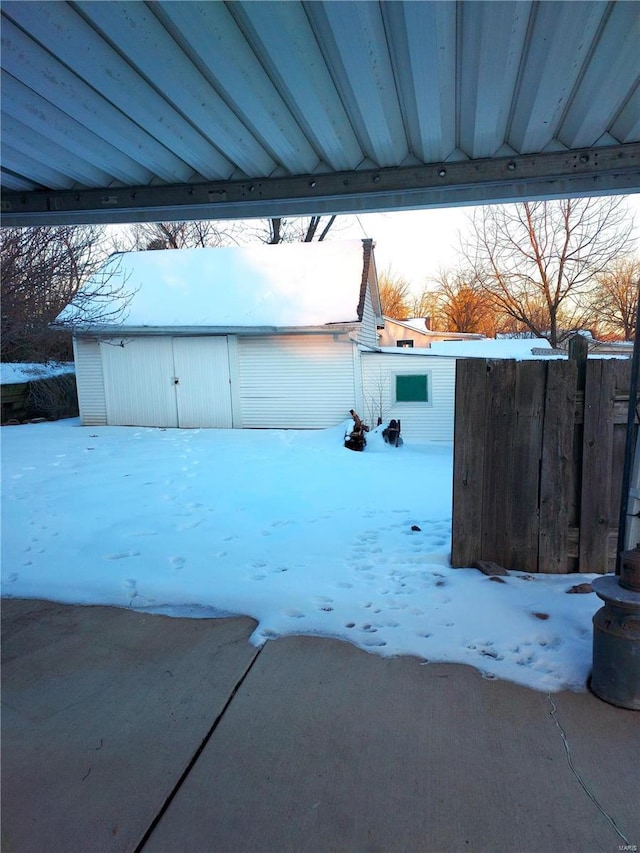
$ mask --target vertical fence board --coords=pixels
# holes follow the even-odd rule
[[[552,361],[547,364],[547,380],[545,396],[544,427],[540,481],[540,513],[538,571],[548,573],[566,573],[568,569],[568,532],[574,487],[573,444],[575,413],[577,368],[575,361]]]
[[[515,486],[515,472],[512,463],[512,452],[516,423],[513,401],[515,393],[516,363],[512,361],[494,361],[488,361],[486,406],[486,429],[485,438],[487,458],[484,468],[484,484],[482,500],[482,559],[489,560],[508,567],[511,557],[511,531],[509,522],[513,501],[517,498]]]
[[[575,361],[539,362],[459,361],[456,385],[452,564],[466,567],[479,559],[492,560],[512,569],[561,573],[570,571],[604,572],[613,570],[611,545],[618,523],[625,429],[621,416],[629,386],[630,361],[592,359],[583,368],[585,384],[581,389]]]
[[[453,567],[467,567],[481,557],[482,502],[485,449],[485,414],[487,367],[485,359],[458,359],[456,366],[456,373],[454,447],[452,563]]]
[[[611,519],[611,469],[613,449],[613,407],[615,392],[615,369],[609,360],[589,360],[587,367],[585,392],[581,504],[580,517],[579,572],[602,572],[607,570],[609,528],[617,526],[617,519]]]
[[[539,484],[543,431],[543,416],[547,363],[540,361],[529,361],[516,364],[514,405],[516,414],[513,426],[512,454],[510,462],[510,504],[511,554],[508,566],[519,571],[538,572],[539,506]]]
[[[613,435],[611,495],[611,502],[610,517],[612,525],[617,525],[619,520],[622,486],[626,441],[628,403],[631,381],[631,359],[616,359],[610,361],[615,373],[616,399],[621,398],[620,405],[624,410],[624,421],[617,422],[618,418],[614,417]],[[615,563],[611,566],[610,571],[615,571]]]

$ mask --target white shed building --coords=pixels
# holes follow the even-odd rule
[[[111,261],[113,272],[112,291],[121,283],[130,294],[124,317],[117,325],[88,322],[69,306],[58,318],[74,324],[74,350],[81,421],[86,425],[128,425],[170,427],[205,427],[320,428],[334,425],[347,418],[350,408],[362,409],[360,347],[375,347],[381,315],[372,240],[305,243],[124,253]]]
[[[112,260],[110,290],[128,290],[124,318],[117,325],[86,320],[93,310],[81,299],[84,319],[69,306],[59,318],[73,322],[76,375],[81,422],[85,425],[123,425],[196,428],[325,428],[341,423],[353,408],[373,427],[379,419],[400,419],[405,442],[453,441],[456,359],[462,357],[532,357],[532,349],[547,342],[521,341],[460,340],[434,343],[428,348],[379,347],[382,322],[372,240],[305,243],[124,253]]]

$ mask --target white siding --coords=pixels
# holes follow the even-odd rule
[[[100,346],[96,339],[78,338],[73,341],[76,378],[81,424],[88,426],[98,426],[107,424],[105,396]]]
[[[173,337],[174,369],[177,382],[175,386],[178,411],[178,425],[182,428],[232,428],[232,416],[228,345],[226,336],[205,336],[201,337]]]
[[[368,286],[367,288],[363,308],[363,315],[358,336],[360,343],[370,346],[378,346],[377,323]]]
[[[337,424],[349,416],[349,410],[355,406],[355,387],[353,345],[345,336],[321,335],[295,335],[297,336],[247,337],[238,339],[241,414],[243,427],[282,428],[326,428]]]
[[[124,338],[124,346],[119,346],[119,341],[103,341],[101,345],[108,424],[165,427],[174,427],[178,426],[174,371],[172,340],[168,337]]]
[[[381,409],[383,420],[400,419],[402,432],[405,441],[417,444],[432,441],[453,441],[455,401],[455,359],[410,354],[410,350],[399,350],[397,354],[361,352],[363,380],[364,410],[361,414],[374,427]],[[430,399],[429,403],[395,403],[395,378],[396,374],[429,374]]]

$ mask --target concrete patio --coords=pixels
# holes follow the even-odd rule
[[[247,642],[255,624],[250,619],[190,620],[147,615],[113,608],[64,606],[48,602],[4,599],[2,603],[2,851],[6,853],[99,853],[110,850],[167,853],[318,851],[518,851],[630,851],[640,844],[640,714],[608,705],[588,693],[544,694],[482,676],[461,665],[428,664],[412,658],[385,660],[337,641],[305,636],[270,640],[260,651]]]

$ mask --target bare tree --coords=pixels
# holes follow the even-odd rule
[[[441,270],[436,279],[436,288],[433,292],[434,306],[434,314],[441,329],[454,332],[479,333],[494,338],[497,331],[503,330],[493,297],[487,290],[477,272],[472,269],[460,267],[456,269]]]
[[[70,336],[57,334],[49,326],[62,309],[74,299],[86,278],[95,272],[104,259],[101,228],[90,226],[39,226],[27,228],[3,228],[0,232],[0,254],[2,265],[1,291],[2,297],[2,359],[8,361],[39,361],[49,358],[69,358],[71,353]]]
[[[393,272],[392,267],[387,267],[378,275],[378,282],[382,312],[385,316],[400,320],[406,319],[411,316],[411,286],[408,280],[402,276]]]
[[[4,228],[0,230],[0,256],[2,264],[2,361],[41,361],[49,358],[66,359],[71,358],[71,339],[68,322],[59,324],[56,331],[51,325],[66,306],[72,305],[77,316],[83,315],[87,319],[104,321],[115,319],[124,306],[123,285],[113,286],[111,280],[117,260],[102,268],[105,258],[102,241],[103,229],[92,226],[39,226],[27,228]]]
[[[337,220],[336,214],[325,218],[321,216],[288,219],[277,217],[252,221],[218,221],[211,220],[176,222],[163,222],[134,224],[114,237],[113,251],[134,251],[207,247],[218,247],[250,243],[259,241],[267,243],[324,241]]]
[[[621,258],[613,262],[612,267],[596,276],[597,286],[594,296],[599,325],[604,335],[629,341],[634,338],[638,298],[640,287],[640,259]]]
[[[438,329],[443,331],[446,327],[446,322],[441,318],[440,311],[440,295],[436,289],[428,287],[424,287],[421,293],[413,298],[410,305],[410,313],[412,317],[425,319],[428,328],[434,330]]]
[[[235,242],[235,227],[232,223],[223,228],[219,228],[219,223],[209,220],[200,221],[160,222],[134,224],[114,238],[113,247],[114,251],[139,251],[146,250],[195,248],[228,245]]]
[[[312,216],[308,218],[301,217],[292,219],[277,217],[266,220],[260,220],[255,234],[261,241],[271,244],[277,244],[283,242],[311,242],[315,240],[319,242],[324,241],[335,223],[337,216],[332,214],[323,222],[323,216]]]
[[[474,214],[471,222],[473,231],[469,247],[463,252],[499,310],[537,336],[547,338],[554,347],[574,331],[592,325],[593,315],[588,295],[593,289],[596,277],[604,272],[623,254],[629,245],[633,224],[623,198],[610,197],[527,202],[511,205],[486,207]]]

